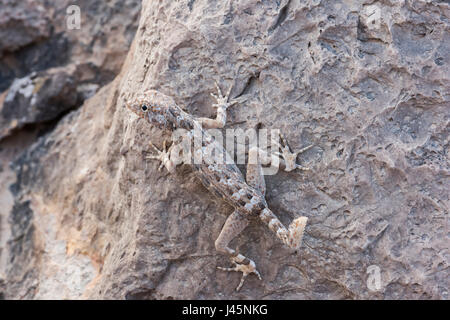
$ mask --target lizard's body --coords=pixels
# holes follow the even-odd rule
[[[222,128],[226,121],[226,110],[232,103],[227,102],[228,96],[223,97],[218,87],[219,92],[216,119],[202,118],[195,118],[178,107],[171,98],[153,90],[149,90],[134,100],[127,102],[127,107],[139,116],[162,129],[173,131],[177,129],[187,130],[187,134],[201,141],[201,147],[196,148],[197,158],[203,160],[199,163],[192,165],[197,176],[211,193],[222,198],[233,206],[235,210],[228,218],[215,244],[218,251],[229,255],[236,266],[232,268],[219,268],[223,270],[243,272],[243,276],[237,290],[241,287],[244,279],[247,275],[253,272],[260,278],[253,261],[247,258],[228,247],[228,243],[246,227],[251,216],[259,218],[287,245],[297,249],[301,244],[304,228],[307,221],[307,217],[299,217],[292,222],[287,230],[268,207],[265,197],[265,184],[260,163],[271,164],[273,157],[257,148],[250,148],[246,179],[234,162],[225,161],[229,156],[223,145],[218,142],[204,129],[213,128]],[[174,172],[176,165],[182,163],[180,156],[180,150],[175,149],[175,141],[167,151],[164,143],[164,150],[160,151],[154,147],[160,155],[149,157],[160,160],[169,172]],[[282,150],[282,160],[287,172],[296,168],[307,169],[295,164],[297,154],[309,148],[305,148],[296,153],[291,153],[285,142],[285,146],[280,146]],[[211,154],[210,149],[218,151]]]

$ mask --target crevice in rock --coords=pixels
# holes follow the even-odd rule
[[[235,98],[237,98],[248,93],[258,80],[260,73],[259,71],[253,75],[249,77],[243,89],[242,90]]]
[[[286,5],[282,8],[281,9],[279,13],[276,21],[273,26],[270,27],[268,31],[271,33],[282,24],[285,20],[287,16],[287,15],[291,0],[289,0]]]
[[[16,78],[21,78],[33,72],[37,72],[64,65],[68,62],[71,52],[69,42],[64,33],[59,33],[57,34],[52,34],[50,38],[35,43],[31,43],[13,52],[7,52],[0,58],[0,92],[6,90]]]

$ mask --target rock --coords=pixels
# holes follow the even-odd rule
[[[71,65],[84,65],[90,67],[89,73],[93,78],[84,81],[102,86],[111,81],[120,69],[136,30],[139,18],[140,0],[126,0],[100,1],[82,0],[75,3],[80,7],[81,21],[80,29],[68,29],[67,24],[67,9],[74,1],[64,0],[53,2],[42,0],[13,1],[9,0],[2,2],[0,14],[0,22],[4,20],[5,28],[0,28],[6,35],[11,35],[14,41],[10,41],[8,37],[1,37],[6,40],[4,54],[0,56],[0,91],[6,90],[15,79],[24,78],[34,72]],[[21,39],[33,34],[37,34],[26,44]],[[24,45],[13,44],[20,40]],[[21,32],[25,36],[18,36]]]
[[[22,30],[27,35],[42,33],[25,44],[16,45],[8,39],[7,43],[11,44],[0,58],[0,91],[6,89],[7,94],[0,98],[0,139],[10,134],[12,129],[19,128],[26,124],[34,124],[58,119],[62,114],[81,105],[84,100],[90,97],[103,85],[111,81],[120,69],[137,26],[136,18],[139,13],[140,3],[134,0],[114,1],[106,4],[101,1],[82,1],[78,3],[82,19],[79,30],[71,30],[66,27],[67,8],[71,1],[60,1],[57,5],[39,0],[18,2],[7,1],[1,9],[6,13],[0,20],[0,24],[4,20],[5,32],[12,36],[17,43],[21,39],[14,30]],[[24,25],[29,26],[30,30],[41,30],[41,33],[29,31]],[[27,98],[22,94],[28,94]]]
[[[0,58],[3,52],[12,52],[27,45],[37,42],[49,37],[50,33],[50,25],[45,8],[41,5],[36,5],[35,1],[29,0],[24,0],[19,3],[14,0],[3,0],[0,9]]]
[[[80,100],[77,91],[77,82],[71,75],[64,71],[58,71],[51,74],[44,72],[38,74],[34,73],[27,77],[15,80],[8,91],[4,100],[2,108],[0,110],[0,139],[10,133],[12,129],[20,128],[27,124],[42,122],[53,120],[59,117],[64,113],[77,106]]]
[[[448,36],[450,4],[440,1],[327,2],[323,1],[237,2],[230,4],[197,0],[186,2],[144,2],[138,30],[120,74],[77,109],[63,117],[54,128],[41,137],[10,164],[17,181],[10,187],[15,201],[10,213],[11,238],[6,248],[9,264],[5,267],[5,298],[183,299],[448,299],[447,221],[448,217],[449,163],[449,75]],[[312,169],[307,172],[283,172],[266,177],[268,205],[285,223],[303,214],[309,217],[304,246],[295,253],[282,245],[266,227],[255,222],[231,244],[255,260],[264,280],[250,276],[239,293],[235,291],[240,275],[215,269],[230,262],[215,250],[214,242],[231,208],[204,189],[187,165],[178,167],[175,175],[157,171],[159,163],[144,160],[149,141],[160,147],[165,137],[160,131],[137,119],[124,107],[124,97],[153,87],[173,97],[186,111],[198,116],[214,116],[211,94],[216,79],[224,90],[232,86],[231,95],[246,101],[230,108],[227,128],[254,128],[282,129],[294,151],[310,144],[315,145],[298,160]]]
[[[4,290],[5,284],[4,279],[0,279],[0,300],[4,300],[4,295],[5,297]]]

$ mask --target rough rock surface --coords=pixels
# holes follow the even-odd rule
[[[144,1],[139,26],[121,73],[80,107],[64,117],[12,162],[10,169],[2,162],[3,173],[0,177],[12,185],[9,197],[2,188],[0,200],[9,203],[8,245],[0,253],[0,279],[0,292],[7,298],[52,298],[201,299],[205,298],[342,299],[448,299],[449,280],[448,223],[449,206],[450,26],[450,5],[445,1],[416,0],[412,1],[253,1],[223,2],[191,1]],[[211,94],[216,79],[224,89],[233,86],[232,97],[246,97],[246,101],[229,109],[229,128],[278,128],[286,135],[293,150],[314,143],[300,161],[312,171],[284,173],[266,177],[269,207],[286,223],[301,214],[309,217],[304,246],[295,253],[282,245],[263,225],[253,224],[231,244],[255,260],[264,280],[250,276],[239,293],[234,291],[240,275],[216,270],[216,266],[229,264],[226,257],[215,252],[214,241],[232,208],[210,195],[185,164],[172,175],[157,171],[158,163],[144,160],[149,141],[160,146],[164,138],[160,131],[139,120],[123,107],[123,96],[153,87],[171,96],[191,114],[214,116]]]
[[[14,0],[1,0],[0,19],[0,57],[4,51],[12,52],[22,47],[49,37],[50,33],[50,24],[44,8],[42,5],[31,0],[23,0],[20,5]]]
[[[47,72],[33,73],[26,77],[20,79],[16,79],[12,84],[3,101],[3,106],[1,110],[0,123],[0,136],[6,136],[14,129],[22,127],[27,124],[49,121],[57,118],[67,111],[74,108],[79,105],[82,98],[78,95],[76,79],[64,71],[58,71],[50,74]]]
[[[9,134],[13,128],[20,128],[25,124],[58,119],[65,111],[78,107],[85,98],[91,96],[100,87],[111,81],[119,72],[127,53],[137,27],[140,4],[140,0],[125,0],[101,1],[83,0],[77,1],[81,15],[81,29],[69,29],[67,9],[74,2],[69,0],[56,1],[40,0],[13,1],[1,0],[0,15],[0,91],[8,90],[7,96],[17,96],[18,86],[25,86],[24,92],[30,93],[29,98],[21,99],[16,111],[12,113],[0,110],[0,135],[0,139]],[[60,87],[59,79],[53,77],[53,83],[46,83],[47,91],[39,92],[43,83],[39,77],[43,74],[66,73],[66,77],[70,79],[70,96],[78,95],[78,101],[61,101],[60,107],[52,106],[46,111],[32,104],[30,89],[38,99],[41,94],[48,95],[48,90],[52,90],[54,94],[67,95]],[[67,99],[62,96],[55,96],[56,100]],[[3,101],[0,95],[0,106]],[[38,115],[32,115],[35,111]]]

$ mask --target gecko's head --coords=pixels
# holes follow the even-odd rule
[[[133,99],[126,99],[126,107],[145,120],[161,129],[166,129],[173,130],[185,126],[185,117],[184,113],[175,103],[171,98],[155,90],[149,90]]]

